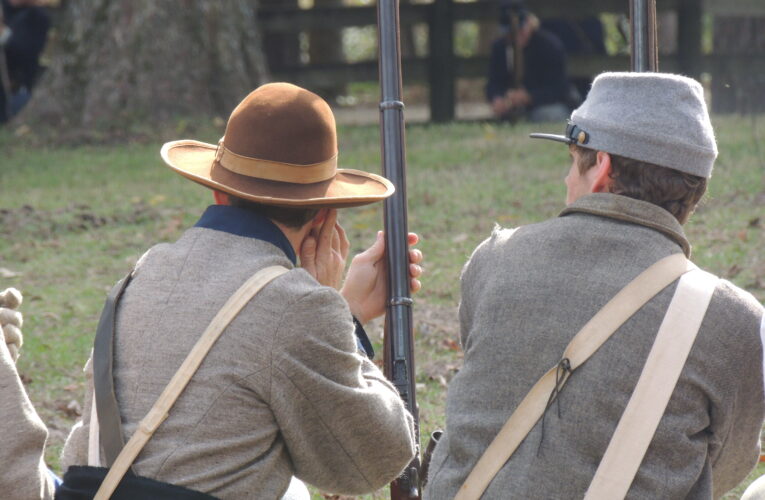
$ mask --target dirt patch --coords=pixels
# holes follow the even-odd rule
[[[419,382],[436,381],[445,388],[462,365],[463,354],[459,341],[459,325],[457,313],[457,305],[443,305],[430,303],[415,297],[415,305],[413,313],[415,344],[416,380]],[[367,328],[367,332],[381,340],[383,329],[383,318],[372,322]],[[382,357],[379,353],[376,359],[376,363],[380,368],[383,364]]]
[[[107,215],[95,212],[88,204],[73,204],[53,210],[38,209],[30,205],[26,205],[13,209],[4,208],[0,210],[0,227],[4,234],[22,234],[36,238],[46,239],[56,235],[67,233],[79,233],[110,224],[138,224],[160,216],[160,211],[146,203],[142,202],[131,205],[121,212]]]
[[[415,318],[416,332],[418,339],[418,357],[417,362],[418,380],[422,381],[431,380],[437,382],[445,388],[462,366],[463,354],[459,341],[459,324],[456,304],[452,306],[422,303],[418,305]]]

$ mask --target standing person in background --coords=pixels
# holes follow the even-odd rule
[[[97,347],[87,365],[103,375],[95,378],[99,434],[91,434],[93,399],[87,397],[82,420],[71,430],[61,460],[68,469],[56,499],[90,498],[103,479],[105,470],[82,465],[111,465],[110,444],[135,434],[142,420],[217,312],[239,287],[256,272],[276,265],[287,268],[248,302],[220,336],[164,420],[133,463],[134,475],[122,480],[142,493],[134,498],[282,498],[308,498],[308,491],[295,477],[328,491],[353,495],[374,491],[396,478],[415,451],[413,421],[395,389],[372,362],[373,351],[362,325],[385,312],[386,272],[382,232],[371,247],[354,258],[344,281],[343,276],[350,244],[337,220],[337,209],[380,201],[393,193],[393,187],[385,178],[359,170],[339,169],[335,120],[327,103],[313,93],[290,84],[274,83],[257,88],[232,111],[224,136],[217,145],[188,140],[173,141],[162,148],[162,157],[170,168],[189,179],[212,189],[216,202],[175,242],[155,245],[139,260],[122,295],[116,295],[112,319],[101,322],[113,336],[114,356],[102,356]],[[40,469],[46,433],[15,374],[8,369],[0,389],[0,427],[12,416],[11,441],[0,447],[0,463],[13,466],[13,474],[0,474],[0,493],[5,500],[50,498],[52,482]],[[421,252],[410,249],[411,290],[419,290]],[[101,410],[110,392],[116,397],[116,415]],[[114,379],[112,391],[98,392],[100,383]],[[418,236],[410,233],[408,242],[415,245]]]
[[[568,104],[571,87],[567,76],[565,51],[559,39],[549,32],[541,28],[538,18],[528,11],[521,0],[505,1],[501,8],[500,24],[503,35],[492,44],[486,91],[486,96],[495,118],[513,120],[525,118],[533,122],[557,121],[565,119],[570,111]]]

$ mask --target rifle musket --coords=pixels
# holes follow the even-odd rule
[[[402,476],[392,482],[390,491],[392,500],[420,499],[419,448],[419,423],[414,370],[414,360],[412,317],[412,300],[409,296],[406,187],[405,128],[403,108],[399,28],[399,0],[377,0],[380,97],[379,101],[381,150],[383,175],[395,186],[395,193],[383,203],[388,286],[386,304],[384,372],[398,391],[414,421],[414,440],[418,455],[410,462]]]

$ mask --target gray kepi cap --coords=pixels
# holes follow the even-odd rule
[[[619,73],[602,73],[594,81],[587,97],[580,107],[573,111],[564,135],[542,134],[530,134],[534,138],[549,139],[609,153],[665,167],[701,177],[710,178],[717,153],[714,133],[704,99],[702,86],[696,81],[683,76],[663,73]]]

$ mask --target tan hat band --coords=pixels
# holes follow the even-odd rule
[[[216,161],[222,166],[231,172],[250,177],[275,181],[303,184],[310,184],[331,179],[335,176],[337,168],[337,154],[325,161],[319,163],[304,165],[285,163],[259,159],[240,155],[227,149],[221,139],[216,152]]]

